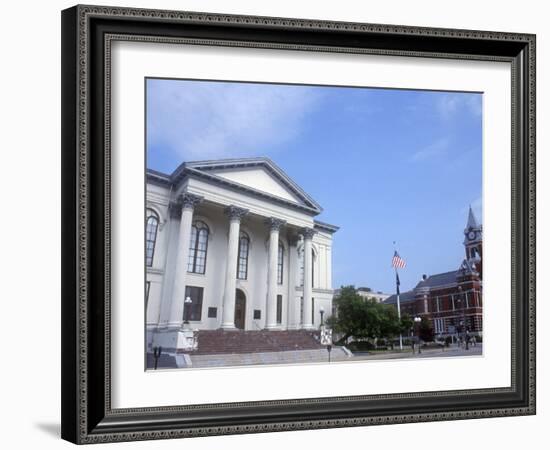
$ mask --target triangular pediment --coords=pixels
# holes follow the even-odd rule
[[[223,178],[275,196],[283,198],[287,200],[299,203],[304,203],[301,199],[292,192],[264,168],[251,167],[250,168],[219,170],[212,171],[213,174]]]
[[[270,160],[266,158],[251,158],[247,159],[241,159],[189,162],[184,165],[188,171],[206,175],[210,178],[221,180],[232,185],[237,188],[239,187],[309,208],[317,212],[321,212],[321,207],[278,167]]]

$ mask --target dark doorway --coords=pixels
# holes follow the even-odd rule
[[[235,327],[239,329],[245,329],[246,303],[246,297],[243,291],[239,289],[236,289],[235,312],[235,317],[234,319],[235,323]]]

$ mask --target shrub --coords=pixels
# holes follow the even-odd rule
[[[354,352],[367,351],[373,350],[376,348],[375,347],[371,342],[367,341],[353,341],[347,346],[350,351]]]

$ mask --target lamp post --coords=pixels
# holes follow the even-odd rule
[[[321,330],[320,341],[321,345],[325,345],[327,349],[328,355],[328,361],[330,364],[331,360],[332,340],[332,330],[324,327],[322,325]]]
[[[420,335],[420,325],[421,319],[419,316],[415,316],[417,317],[414,317],[415,326],[417,330],[418,349],[418,354],[421,354]]]
[[[191,297],[187,296],[184,301],[184,309],[185,313],[184,316],[185,316],[184,320],[184,324],[189,324],[189,308],[192,301]]]
[[[158,365],[158,361],[162,353],[162,347],[160,346],[155,346],[153,350],[154,364],[154,370],[157,370]]]
[[[321,306],[319,310],[320,314],[320,323],[321,327],[324,326],[324,320],[323,322],[324,313],[325,311],[323,306]]]
[[[461,302],[462,306],[462,332],[465,345],[465,350],[469,350],[469,345],[467,337],[466,314],[465,315],[466,308],[465,293],[463,293],[463,291],[462,286],[458,286],[459,296],[459,301]]]

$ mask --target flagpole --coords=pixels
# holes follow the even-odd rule
[[[399,322],[401,320],[400,303],[400,295],[398,272],[397,267],[395,267],[396,279],[396,288],[397,308]],[[403,348],[403,343],[402,334],[400,330],[399,343],[400,349],[402,352]]]
[[[396,282],[396,293],[397,305],[398,319],[400,323],[401,318],[400,303],[400,290],[399,285],[400,283],[398,275],[398,271],[397,266],[395,266]],[[399,342],[400,349],[402,352],[403,348],[403,342],[402,333],[400,329]],[[394,249],[394,254],[397,254],[396,241],[393,241]]]

